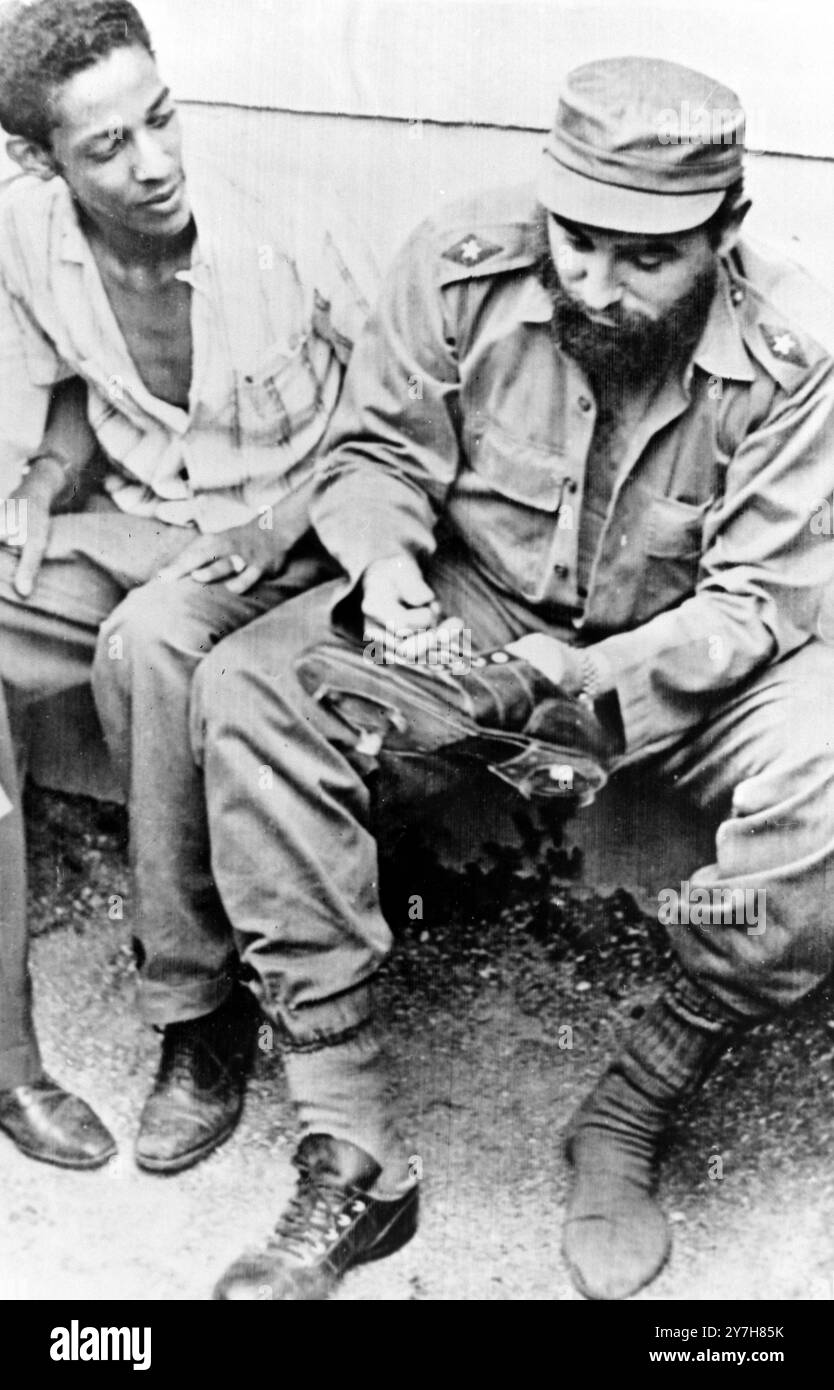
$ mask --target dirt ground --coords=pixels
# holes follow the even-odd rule
[[[570,1112],[599,1071],[618,1037],[657,991],[668,959],[658,927],[643,920],[626,896],[585,903],[548,888],[517,863],[462,875],[435,873],[427,887],[395,861],[387,870],[386,902],[399,942],[384,977],[385,1025],[424,1177],[421,1232],[399,1255],[348,1276],[336,1297],[345,1300],[570,1300],[574,1294],[559,1252],[566,1180],[559,1139]],[[158,1038],[136,1016],[124,815],[114,807],[37,792],[30,800],[30,885],[37,1020],[48,1067],[92,1102],[119,1139],[119,1156],[96,1174],[66,1172],[27,1160],[2,1135],[0,1298],[203,1300],[228,1261],[269,1229],[292,1188],[293,1123],[278,1053],[260,1052],[241,1125],[231,1140],[200,1166],[170,1179],[141,1174],[132,1161],[132,1138],[158,1055]],[[674,1225],[675,1247],[668,1269],[639,1298],[655,1300],[745,1299],[828,1300],[834,1297],[834,1111],[831,1079],[834,1056],[834,1001],[826,988],[789,1018],[763,1027],[724,1061],[681,1125],[665,1166],[661,1197]],[[123,921],[110,921],[107,904],[116,893],[126,901]],[[410,920],[406,906],[415,892],[423,895],[423,918]]]

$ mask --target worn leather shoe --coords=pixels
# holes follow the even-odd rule
[[[155,1082],[141,1114],[135,1150],[138,1167],[154,1173],[177,1173],[206,1157],[233,1133],[242,1112],[246,1080],[253,1053],[255,1033],[255,1005],[249,992],[238,988],[215,1012],[194,1020],[168,1025],[164,1031],[161,1058]]]
[[[21,1152],[32,1158],[69,1168],[94,1169],[106,1163],[118,1151],[115,1139],[86,1102],[65,1090],[45,1074],[33,1083],[0,1092],[0,1129],[12,1139]]]
[[[567,798],[579,805],[588,805],[607,781],[609,763],[619,750],[615,733],[602,725],[590,701],[567,694],[522,658],[501,649],[474,657],[465,673],[387,655],[384,664],[371,660],[361,648],[333,642],[313,646],[296,660],[296,672],[305,691],[356,734],[356,751],[375,756],[383,749],[388,753],[441,754],[486,763],[490,771],[527,797]]]
[[[382,1200],[367,1192],[380,1173],[379,1165],[358,1147],[319,1133],[304,1138],[293,1161],[300,1172],[296,1191],[262,1250],[243,1253],[229,1268],[214,1288],[213,1298],[226,1301],[324,1301],[348,1269],[392,1254],[406,1243],[417,1231],[418,1191],[416,1184],[398,1198]]]

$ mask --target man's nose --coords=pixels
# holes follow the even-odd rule
[[[136,136],[134,144],[133,175],[139,182],[155,182],[165,179],[171,172],[172,162],[169,154],[151,134],[146,132]]]
[[[618,303],[622,297],[622,287],[618,282],[615,263],[612,258],[602,255],[596,255],[584,259],[580,279],[580,293],[584,306],[592,312],[602,312]]]

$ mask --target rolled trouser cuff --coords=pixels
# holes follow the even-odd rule
[[[372,982],[363,983],[355,988],[315,1003],[292,1006],[277,998],[270,1000],[263,983],[255,982],[252,987],[264,1013],[280,1029],[285,1046],[296,1053],[317,1051],[350,1041],[368,1027],[374,1015],[374,992]]]
[[[762,1019],[739,1012],[711,993],[696,979],[685,971],[681,965],[675,963],[670,974],[665,995],[670,1008],[683,1020],[705,1031],[723,1032],[728,1029],[742,1031],[750,1028]]]
[[[211,980],[201,981],[185,986],[176,986],[145,979],[140,975],[139,1003],[142,1017],[146,1023],[160,1027],[176,1023],[191,1021],[216,1011],[228,999],[235,985],[236,973],[227,971]]]
[[[664,1103],[691,1095],[706,1077],[723,1051],[756,1021],[732,1013],[676,967],[665,989],[627,1037],[621,1053],[614,1065],[646,1096]]]

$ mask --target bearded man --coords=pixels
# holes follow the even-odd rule
[[[654,1277],[670,1251],[666,1222],[654,1196],[657,1156],[669,1123],[721,1053],[755,1022],[796,1001],[827,975],[833,958],[828,876],[834,861],[834,653],[817,638],[821,597],[832,582],[832,543],[809,529],[812,512],[834,483],[834,376],[829,352],[776,304],[789,280],[741,244],[743,115],[735,95],[704,75],[652,58],[590,62],[567,77],[536,186],[477,197],[420,226],[398,258],[356,348],[323,453],[312,515],[319,535],[346,575],[234,634],[199,667],[192,699],[193,742],[205,768],[215,878],[263,1006],[287,1035],[287,1074],[303,1128],[300,1189],[263,1251],[243,1255],[219,1282],[218,1298],[318,1298],[348,1266],[393,1250],[415,1229],[417,1195],[397,1133],[373,1018],[373,978],[391,943],[377,898],[377,854],[366,782],[381,752],[483,755],[502,778],[523,790],[593,794],[606,767],[636,762],[720,822],[713,861],[684,875],[710,906],[680,917],[673,975],[572,1122],[567,1153],[576,1171],[563,1247],[576,1285],[589,1298],[627,1297]],[[468,669],[420,663],[454,627],[467,629],[476,655]],[[738,920],[738,891],[765,894],[767,923]],[[669,112],[703,111],[703,127],[670,136]],[[391,661],[375,662],[366,637],[388,636]],[[352,608],[361,621],[351,643],[343,633]]]

